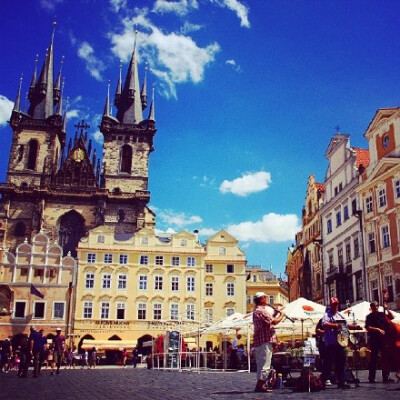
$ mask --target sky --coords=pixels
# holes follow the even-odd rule
[[[308,177],[313,174],[318,182],[323,182],[328,164],[324,154],[335,131],[350,134],[351,146],[365,148],[369,146],[363,134],[378,108],[400,106],[400,23],[400,2],[396,0],[381,2],[369,0],[116,0],[2,0],[0,17],[0,181],[5,181],[12,132],[8,123],[22,73],[22,92],[27,93],[37,53],[40,69],[50,40],[53,20],[57,22],[54,39],[55,75],[61,67],[65,82],[63,97],[68,99],[68,136],[73,137],[76,123],[83,118],[91,125],[88,132],[100,150],[103,141],[99,126],[109,82],[112,98],[121,66],[124,78],[133,47],[136,29],[140,81],[148,68],[148,86],[155,89],[155,113],[157,132],[149,164],[150,207],[157,215],[157,230],[171,232],[199,230],[202,241],[224,228],[238,239],[249,265],[260,265],[283,277],[288,250],[301,226],[301,213],[305,200]]]

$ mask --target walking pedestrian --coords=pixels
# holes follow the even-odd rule
[[[56,335],[53,340],[54,349],[52,367],[53,371],[56,365],[56,374],[59,375],[60,373],[60,369],[64,353],[65,343],[65,336],[60,333],[62,332],[61,328],[57,328],[56,331]]]
[[[43,330],[36,331],[35,327],[31,326],[30,331],[29,341],[30,345],[30,357],[33,358],[33,377],[38,379],[40,372],[42,360],[41,360],[44,353],[44,341]]]

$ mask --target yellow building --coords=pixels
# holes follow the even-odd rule
[[[225,231],[221,230],[206,241],[206,246],[198,241],[197,235],[184,231],[174,234],[158,234],[152,229],[144,228],[133,235],[124,234],[119,235],[106,226],[100,226],[90,231],[87,237],[81,240],[78,250],[79,270],[77,285],[74,331],[76,344],[85,345],[85,339],[94,340],[97,347],[107,348],[111,340],[119,340],[119,348],[128,348],[137,343],[140,348],[143,343],[170,330],[179,330],[183,332],[198,331],[204,324],[219,320],[233,312],[245,312],[245,253],[238,248],[238,241]]]
[[[253,298],[254,294],[258,292],[263,292],[267,294],[269,304],[275,307],[279,307],[287,304],[289,299],[288,294],[288,288],[286,282],[276,276],[271,272],[258,266],[248,266],[246,269],[247,278],[246,285],[247,302],[246,307],[246,313],[252,312],[254,307]]]
[[[29,334],[29,327],[33,325],[44,330],[45,335],[54,334],[57,327],[61,327],[62,331],[68,335],[71,331],[71,320],[73,305],[73,289],[76,277],[76,261],[70,256],[62,257],[63,249],[57,244],[51,243],[49,237],[43,233],[37,233],[29,244],[27,238],[24,243],[17,246],[15,254],[6,251],[2,251],[0,262],[0,306],[1,310],[0,331],[0,337],[12,336],[17,337],[21,334]]]

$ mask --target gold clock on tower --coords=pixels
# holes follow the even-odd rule
[[[79,162],[83,161],[84,157],[84,151],[81,149],[79,148],[75,150],[74,149],[73,156],[74,161]]]

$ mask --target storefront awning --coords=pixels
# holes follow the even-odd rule
[[[115,350],[132,349],[137,346],[137,340],[96,340],[84,339],[81,348],[84,349],[90,349],[95,347],[97,351],[102,350]]]

